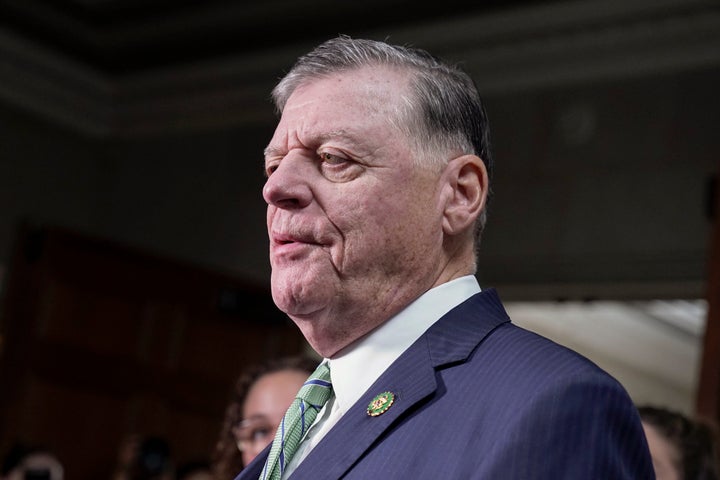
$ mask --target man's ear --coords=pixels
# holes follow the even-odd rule
[[[446,180],[446,188],[449,188],[449,194],[446,199],[443,222],[443,230],[446,235],[456,235],[472,227],[485,206],[488,191],[489,183],[486,167],[480,158],[475,155],[464,155],[450,160],[445,170]]]

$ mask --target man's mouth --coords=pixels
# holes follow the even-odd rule
[[[308,235],[299,235],[278,233],[272,235],[272,241],[273,245],[282,246],[294,244],[321,245],[315,239]]]

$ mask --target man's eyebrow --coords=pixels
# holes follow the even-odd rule
[[[339,139],[349,141],[353,140],[353,137],[348,130],[344,129],[337,129],[339,130],[334,130],[326,133],[321,136],[321,141],[326,141],[330,139]]]
[[[278,148],[270,146],[269,146],[264,149],[264,157],[266,158],[281,155],[281,150]]]
[[[339,129],[323,133],[324,134],[318,136],[318,143],[323,143],[329,140],[335,140],[354,141],[354,137],[345,129]],[[279,147],[267,146],[264,150],[264,157],[267,158],[269,157],[284,156],[286,153],[285,149]]]

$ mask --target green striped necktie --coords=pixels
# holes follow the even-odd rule
[[[319,412],[332,395],[332,386],[330,378],[330,370],[327,362],[323,362],[302,386],[293,402],[285,414],[279,426],[273,441],[272,446],[259,480],[279,480],[296,451],[303,437],[314,421]]]

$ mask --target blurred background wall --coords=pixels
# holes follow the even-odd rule
[[[265,282],[268,277],[263,219],[261,152],[275,125],[269,98],[270,88],[299,54],[338,32],[417,45],[462,64],[475,77],[490,111],[498,166],[489,228],[483,245],[483,283],[535,286],[561,285],[553,295],[567,296],[564,284],[594,284],[584,293],[595,297],[600,284],[625,284],[612,295],[623,295],[653,283],[653,294],[703,296],[711,180],[717,171],[718,63],[717,2],[707,0],[566,1],[448,2],[423,10],[405,2],[380,2],[360,7],[321,1],[261,3],[67,0],[60,2],[6,0],[0,3],[1,193],[0,252],[7,253],[18,218],[69,226]]]

